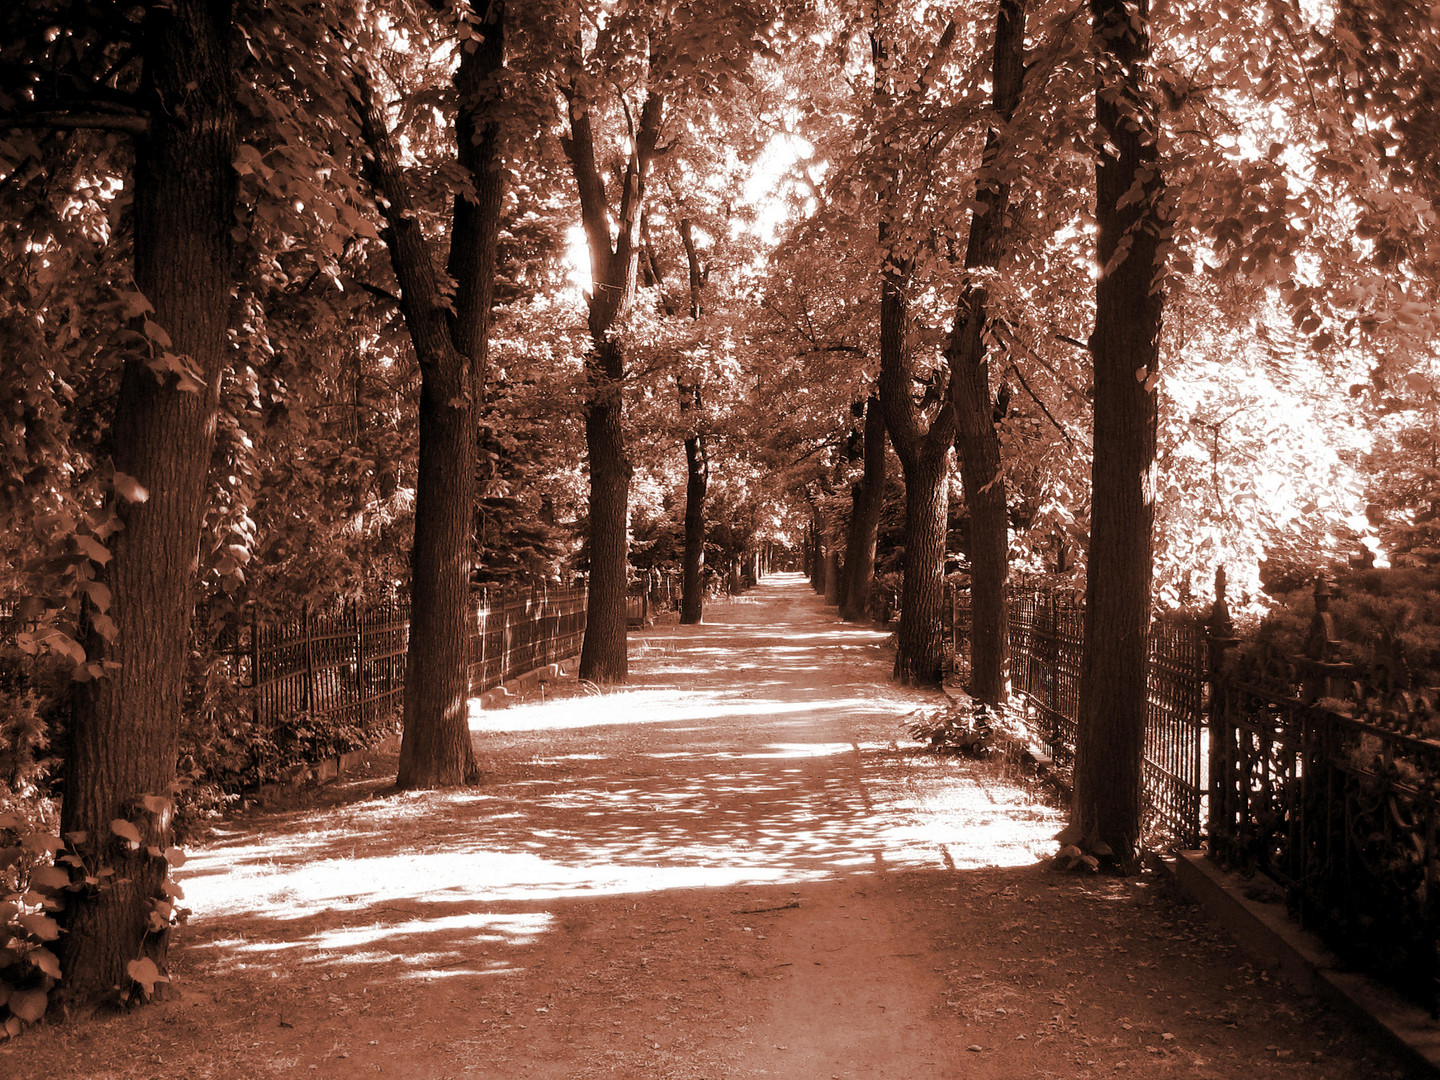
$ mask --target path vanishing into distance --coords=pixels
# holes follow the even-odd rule
[[[702,627],[657,626],[631,636],[631,684],[599,695],[572,682],[549,700],[472,716],[486,783],[466,791],[394,794],[384,774],[331,787],[304,809],[255,813],[218,826],[178,875],[194,914],[173,945],[175,988],[165,1002],[132,1014],[41,1028],[0,1050],[0,1077],[106,1079],[263,1077],[732,1078],[1275,1077],[1368,1078],[1403,1074],[1333,1014],[1273,983],[1153,873],[1127,879],[1067,876],[1043,868],[1063,817],[993,765],[927,756],[905,737],[907,718],[940,698],[890,685],[891,648],[884,630],[841,625],[798,575],[775,575],[743,597],[711,603]]]

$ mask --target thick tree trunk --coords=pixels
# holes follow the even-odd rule
[[[984,332],[987,318],[987,291],[971,277],[959,301],[947,351],[952,373],[951,396],[957,419],[956,449],[970,521],[971,557],[971,695],[982,701],[998,705],[1008,698],[1008,617],[1004,592],[1008,575],[1008,513]],[[995,167],[1002,148],[999,130],[991,127],[987,135],[965,259],[966,270],[998,267],[1004,241],[1010,189],[1005,170]],[[1025,0],[999,0],[992,70],[993,99],[997,116],[1010,121],[1021,95],[1024,65]]]
[[[590,469],[590,568],[587,623],[578,676],[599,683],[624,683],[628,674],[626,597],[628,492],[632,468],[624,450],[618,379],[607,388],[593,368],[590,399],[586,406],[585,427]],[[599,368],[618,364],[618,343],[597,348]]]
[[[883,509],[886,467],[885,448],[886,435],[884,414],[878,396],[871,395],[865,406],[862,480],[855,486],[852,515],[847,542],[845,572],[848,581],[840,615],[847,621],[863,621],[867,616],[873,580],[878,528]]]
[[[708,483],[708,461],[704,437],[695,433],[685,440],[687,475],[684,546],[683,561],[681,623],[688,625],[701,623],[703,617],[705,520],[705,502]]]
[[[906,550],[894,676],[900,682],[911,685],[938,685],[943,675],[944,652],[941,632],[944,597],[943,567],[948,510],[945,476],[946,458],[943,454],[926,456],[906,473]]]
[[[365,172],[379,195],[387,226],[384,235],[400,290],[400,303],[421,373],[415,527],[411,556],[411,622],[406,664],[404,723],[396,785],[404,789],[459,785],[479,779],[468,726],[471,553],[475,506],[477,411],[485,380],[502,190],[497,126],[486,117],[489,85],[503,65],[503,6],[496,2],[480,27],[484,40],[462,53],[455,79],[458,102],[456,125],[457,160],[470,176],[474,191],[455,198],[448,271],[455,284],[453,308],[420,227],[408,186],[383,116],[362,80],[360,106],[362,133],[370,150]]]
[[[484,393],[503,185],[496,124],[486,121],[488,84],[503,66],[503,6],[496,2],[481,29],[484,39],[476,48],[464,51],[454,80],[459,100],[456,124],[457,160],[472,180],[474,199],[459,194],[455,200],[448,270],[455,284],[455,313],[449,328],[450,346],[423,361],[419,422],[419,456],[411,582],[412,611],[404,699],[404,729],[397,778],[399,788],[426,788],[474,782],[479,776],[468,724],[470,630],[474,622],[470,592],[475,504],[477,412]]]
[[[900,282],[887,273],[882,284],[880,327],[881,374],[879,391],[891,440],[901,461],[906,491],[906,512],[904,572],[894,674],[897,681],[917,685],[936,685],[941,681],[943,662],[942,612],[944,587],[943,574],[948,505],[945,487],[947,458],[955,433],[955,414],[947,393],[927,428],[911,392],[907,363],[906,328],[908,312]]]
[[[588,325],[593,349],[586,362],[589,385],[584,410],[590,473],[590,572],[587,621],[579,671],[580,677],[600,682],[624,682],[628,669],[625,599],[628,552],[628,490],[632,469],[624,448],[622,391],[625,365],[623,344],[615,329],[636,294],[646,180],[664,118],[664,99],[653,92],[646,96],[619,187],[621,198],[618,214],[612,215],[597,159],[589,103],[573,95],[567,100],[571,134],[562,141],[577,186],[594,285],[589,304]]]
[[[1168,235],[1163,182],[1157,165],[1155,109],[1144,93],[1144,67],[1150,55],[1147,1],[1091,0],[1099,88],[1096,101],[1097,183],[1097,254],[1102,270],[1097,286],[1095,327],[1090,341],[1095,373],[1094,441],[1091,539],[1087,575],[1084,660],[1081,673],[1074,812],[1083,845],[1108,845],[1121,867],[1133,866],[1142,828],[1143,750],[1147,697],[1147,640],[1150,615],[1157,403],[1152,379],[1157,369],[1163,299],[1159,279],[1165,265],[1160,241]]]
[[[91,867],[109,866],[116,873],[104,891],[71,893],[60,916],[65,932],[57,943],[65,978],[58,997],[69,1007],[87,1008],[132,987],[126,964],[144,955],[164,969],[169,934],[150,930],[150,914],[166,872],[166,861],[148,852],[170,844],[170,813],[150,813],[139,803],[143,796],[170,796],[178,754],[183,676],[220,381],[228,362],[227,326],[233,276],[231,236],[236,189],[232,163],[236,148],[230,7],[227,3],[179,0],[149,9],[143,31],[143,86],[151,127],[137,142],[134,182],[134,272],[136,285],[155,309],[151,320],[169,334],[173,352],[191,363],[194,382],[183,387],[136,357],[126,359],[112,431],[114,469],[138,481],[149,497],[116,506],[124,528],[114,536],[107,578],[112,598],[109,613],[118,629],[112,644],[90,635],[90,663],[116,665],[102,677],[79,686],[69,727],[60,832],[86,834],[77,851]],[[116,818],[132,821],[144,842],[134,853],[110,829]]]
[[[471,401],[458,403],[459,388],[453,381],[422,375],[419,415],[419,446],[414,538],[411,555],[411,617],[404,689],[404,726],[396,785],[402,789],[460,785],[478,779],[468,723],[468,690],[469,630],[472,620],[469,590],[471,537],[473,529],[476,428]]]

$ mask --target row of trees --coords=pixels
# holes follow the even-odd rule
[[[811,121],[817,206],[776,255],[787,275],[769,305],[796,353],[862,356],[863,378],[844,383],[857,433],[803,476],[834,596],[846,618],[860,615],[849,589],[870,572],[874,529],[870,508],[885,482],[881,455],[857,429],[873,392],[904,478],[903,583],[895,676],[933,682],[941,668],[939,603],[946,552],[959,551],[972,590],[974,695],[994,704],[1006,697],[1005,584],[1013,564],[1085,580],[1087,615],[1075,824],[1084,845],[1128,864],[1139,840],[1146,634],[1153,602],[1196,602],[1212,567],[1228,564],[1252,610],[1265,587],[1333,559],[1425,558],[1434,498],[1394,499],[1391,422],[1432,448],[1420,402],[1385,398],[1399,383],[1435,401],[1431,259],[1435,204],[1421,177],[1429,151],[1413,138],[1423,112],[1395,60],[1434,67],[1437,28],[1426,10],[1405,3],[1261,4],[1233,10],[1183,5],[1153,16],[1145,3],[1085,7],[1005,3],[914,12],[881,4],[853,14],[849,74],[820,106],[855,123]],[[946,547],[947,493],[963,502],[959,535]],[[846,302],[865,296],[865,323]],[[958,483],[945,462],[953,447]]]
[[[962,551],[974,591],[976,695],[997,702],[1005,695],[1005,583],[1015,560],[1068,575],[1088,565],[1087,655],[1076,815],[1087,844],[1128,855],[1136,844],[1146,631],[1157,567],[1162,591],[1180,593],[1204,561],[1298,563],[1357,541],[1422,551],[1438,473],[1418,463],[1435,405],[1432,84],[1438,70],[1430,11],[1408,0],[1172,5],[1153,18],[1145,1],[973,0],[947,5],[805,0],[375,4],[178,0],[111,10],[64,0],[21,0],[0,16],[0,164],[4,429],[0,497],[9,590],[36,625],[21,644],[66,660],[79,684],[66,741],[58,865],[72,867],[59,918],[63,996],[78,1005],[103,999],[164,965],[169,829],[191,608],[325,583],[339,593],[402,584],[414,602],[399,783],[425,787],[474,779],[464,688],[467,598],[474,583],[587,568],[591,603],[580,674],[607,683],[626,679],[624,596],[634,545],[676,522],[686,621],[699,621],[705,550],[790,539],[811,521],[829,541],[843,614],[864,616],[888,485],[904,480],[903,571],[896,677],[921,684],[939,678],[942,583],[949,553]],[[1383,439],[1357,433],[1364,418],[1386,420]],[[1281,418],[1293,405],[1326,424]]]
[[[700,620],[710,429],[735,395],[711,386],[732,352],[699,332],[709,262],[721,249],[696,241],[716,199],[687,187],[709,177],[706,95],[757,58],[774,15],[761,5],[710,13],[680,3],[591,11],[582,5],[406,5],[167,3],[112,10],[41,1],[8,6],[0,21],[6,76],[0,88],[0,179],[6,204],[5,381],[14,401],[5,439],[6,592],[21,596],[22,650],[66,659],[78,684],[66,733],[56,866],[70,868],[33,925],[39,941],[55,938],[63,983],[50,1001],[82,1006],[154,987],[174,910],[167,872],[191,614],[197,598],[240,603],[254,584],[326,570],[333,592],[404,584],[413,602],[399,784],[409,787],[463,783],[477,776],[464,700],[470,588],[498,571],[474,557],[532,546],[528,573],[567,571],[563,499],[588,528],[582,555],[592,589],[582,674],[606,682],[625,678],[624,602],[632,461],[627,401],[651,408],[640,421],[687,453],[686,619]],[[565,233],[576,207],[591,258],[586,320],[561,314]],[[731,543],[754,544],[758,503],[742,463],[717,494]],[[683,248],[688,300],[683,327],[662,277],[672,249]],[[663,153],[670,212],[648,190]],[[665,303],[633,310],[643,279]],[[662,480],[670,465],[659,451],[640,464]],[[45,949],[30,954],[47,981],[56,976]],[[587,500],[572,483],[582,464],[591,481]],[[650,402],[667,380],[672,410]],[[583,429],[584,455],[567,456]],[[652,236],[673,227],[670,247]]]

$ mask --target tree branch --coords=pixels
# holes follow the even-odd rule
[[[150,122],[148,114],[138,111],[130,112],[76,111],[50,109],[18,114],[0,114],[0,128],[9,130],[39,128],[58,130],[107,130],[141,137],[149,130]]]
[[[1073,450],[1078,448],[1068,432],[1051,413],[1045,404],[1030,386],[1017,366],[1012,361],[1010,368],[1016,376],[1022,387]]]

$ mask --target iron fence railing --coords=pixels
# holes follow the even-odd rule
[[[1187,848],[1199,846],[1206,789],[1204,758],[1206,643],[1204,628],[1197,621],[1165,615],[1152,623],[1149,647],[1150,658],[1144,769],[1146,806],[1151,828],[1163,841]],[[1074,590],[1020,586],[1007,590],[1011,690],[1021,698],[1031,733],[1063,774],[1073,767],[1080,700],[1080,678],[1084,644],[1084,597]],[[952,587],[950,604],[955,647],[954,669],[962,680],[969,673],[970,608],[968,590]]]
[[[1214,684],[1212,765],[1209,832],[1212,858],[1228,868],[1265,873],[1285,889],[1289,909],[1302,925],[1319,933],[1346,962],[1386,979],[1436,1013],[1440,1003],[1440,743],[1434,739],[1440,721],[1436,691],[1382,687],[1367,672],[1352,670],[1323,679],[1324,694],[1305,673],[1306,663],[1251,656],[1222,666]]]
[[[630,583],[627,588],[626,604],[627,622],[634,627],[644,625],[656,614],[663,611],[678,611],[681,605],[683,585],[683,578],[679,571],[648,571]]]
[[[302,716],[354,728],[367,728],[380,719],[398,714],[402,706],[410,615],[408,601],[387,599],[367,604],[349,603],[322,614],[307,609],[290,618],[260,617],[252,612],[238,624],[231,647],[237,684],[253,692],[252,706],[256,725],[270,726]],[[470,636],[469,691],[474,696],[532,671],[578,654],[585,629],[586,595],[584,588],[535,591],[519,596],[477,599]]]

